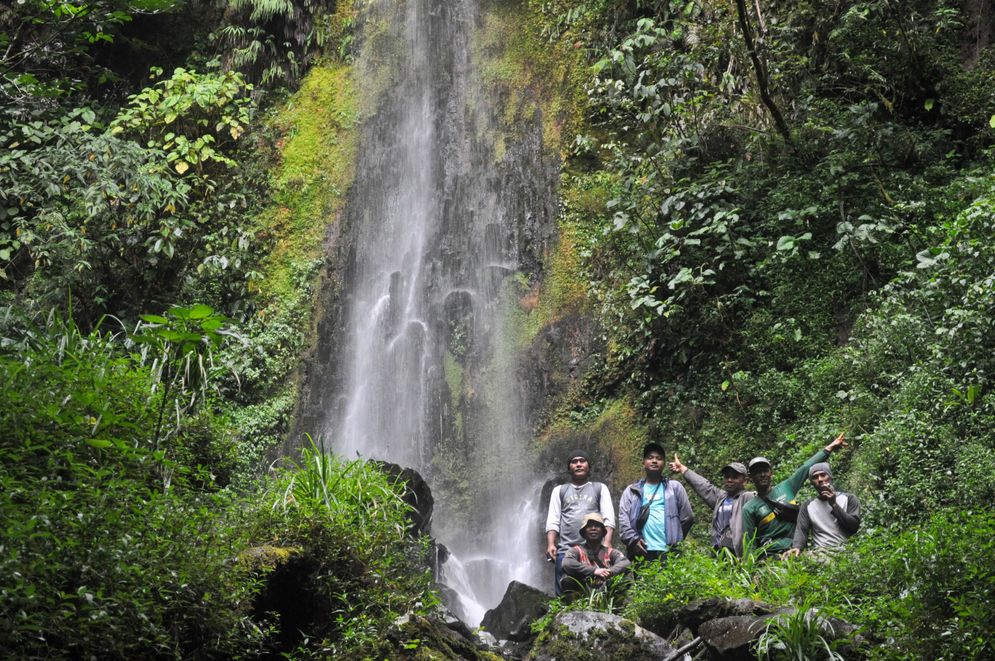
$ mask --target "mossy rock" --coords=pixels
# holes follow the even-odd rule
[[[528,659],[532,661],[600,661],[610,659],[617,661],[665,658],[673,654],[673,649],[664,639],[620,616],[595,611],[568,611],[557,616],[548,630],[541,635]]]
[[[449,661],[455,659],[470,661],[500,661],[501,657],[483,648],[482,644],[436,619],[420,615],[408,614],[398,619],[395,628],[388,637],[396,647],[396,654],[391,658],[422,661]]]
[[[265,544],[244,550],[238,554],[237,560],[239,564],[251,570],[272,570],[284,565],[292,559],[301,555],[302,551],[301,547],[284,547]]]

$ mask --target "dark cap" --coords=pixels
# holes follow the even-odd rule
[[[821,472],[825,472],[832,479],[832,473],[831,468],[829,464],[825,462],[820,462],[811,466],[808,474],[811,479],[815,474]]]
[[[728,469],[742,475],[747,475],[748,471],[746,466],[740,462],[730,462],[724,466],[721,470],[722,473],[725,473]]]
[[[577,448],[572,451],[566,458],[568,465],[576,458],[582,458],[590,462],[589,456],[587,452],[583,449]]]
[[[650,441],[644,445],[642,455],[645,459],[650,453],[654,451],[658,452],[662,455],[666,454],[664,449],[662,445],[655,441]]]

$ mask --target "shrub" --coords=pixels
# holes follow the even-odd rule
[[[197,658],[249,654],[261,649],[266,633],[249,619],[256,580],[231,562],[236,548],[246,545],[240,497],[204,493],[192,486],[211,483],[198,467],[175,463],[150,443],[156,421],[151,372],[127,354],[119,337],[98,330],[84,336],[74,326],[54,323],[38,328],[21,326],[19,334],[6,333],[0,358],[0,444],[3,459],[0,474],[0,520],[4,521],[0,557],[0,608],[7,615],[0,624],[0,647],[19,657]],[[171,488],[163,489],[163,471],[171,473]]]
[[[990,657],[994,653],[990,633],[995,622],[990,606],[995,593],[995,516],[987,510],[968,508],[936,512],[925,525],[895,534],[879,531],[868,533],[826,570],[822,579],[830,592],[827,600],[842,616],[866,625],[869,632],[884,644],[871,650],[870,655],[875,658],[977,659]]]
[[[310,619],[296,624],[304,650],[346,658],[391,656],[392,648],[385,635],[398,616],[410,611],[423,611],[438,602],[429,590],[427,538],[418,541],[410,536],[406,516],[410,508],[402,499],[403,485],[364,460],[343,462],[312,443],[302,453],[300,464],[283,470],[263,501],[270,504],[257,512],[252,533],[259,540],[274,540],[282,547],[297,547],[313,566],[308,570],[309,584],[304,591],[312,602]]]

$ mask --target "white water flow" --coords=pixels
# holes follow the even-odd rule
[[[529,205],[502,188],[514,180],[508,172],[518,166],[497,160],[487,132],[494,121],[470,58],[476,11],[470,0],[404,0],[372,3],[363,9],[358,81],[378,95],[365,122],[356,177],[346,212],[351,243],[347,271],[343,276],[345,321],[338,349],[338,392],[324,417],[323,433],[339,455],[376,458],[415,468],[428,480],[437,504],[431,532],[455,556],[442,570],[442,579],[458,596],[452,606],[473,627],[498,602],[512,579],[540,586],[549,580],[537,542],[542,536],[533,503],[537,495],[519,373],[520,358],[514,340],[515,281],[519,268],[521,217]]]

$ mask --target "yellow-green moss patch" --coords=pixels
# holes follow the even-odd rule
[[[561,153],[564,149],[564,137],[572,134],[579,124],[584,92],[580,80],[584,68],[580,60],[580,54],[562,41],[550,42],[541,35],[542,19],[537,8],[523,1],[488,5],[481,16],[483,26],[477,33],[474,50],[483,83],[484,93],[503,109],[500,121],[502,133],[513,135],[522,124],[535,119],[536,110],[541,111],[544,145],[550,152]],[[497,159],[503,158],[506,134],[494,138]]]
[[[341,63],[324,63],[313,67],[300,88],[278,115],[274,123],[284,136],[279,143],[282,161],[272,174],[273,204],[260,217],[260,232],[273,242],[273,249],[265,262],[262,280],[252,284],[266,299],[286,298],[294,287],[294,276],[321,256],[323,239],[328,224],[335,221],[343,206],[345,193],[354,178],[358,138],[358,95],[350,67]]]
[[[562,223],[555,248],[548,254],[546,261],[547,267],[545,277],[537,293],[533,290],[520,299],[521,307],[528,312],[528,335],[531,339],[545,326],[569,314],[585,312],[587,304],[587,289],[583,277],[581,258],[578,249],[578,237],[576,227]]]
[[[238,554],[238,562],[247,568],[255,570],[262,569],[274,569],[285,564],[290,560],[302,553],[302,549],[298,547],[282,547],[271,545],[263,545],[245,550]]]

